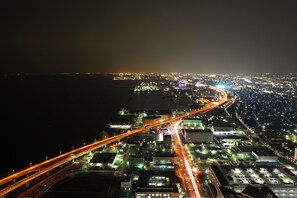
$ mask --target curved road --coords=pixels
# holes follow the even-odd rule
[[[146,127],[154,127],[171,122],[177,121],[187,116],[196,114],[200,113],[201,114],[205,113],[219,106],[227,101],[227,93],[214,87],[210,86],[208,87],[220,93],[220,99],[216,102],[211,103],[201,108],[190,111],[175,117],[169,118],[164,120],[156,121],[139,128],[111,137],[89,144],[79,148],[60,155],[51,159],[45,161],[13,174],[0,180],[0,197],[4,197],[8,193],[20,187],[38,177],[66,163],[71,161],[76,158],[80,157],[107,144],[117,141],[121,139],[140,132],[144,131]],[[14,180],[13,184],[6,185]]]

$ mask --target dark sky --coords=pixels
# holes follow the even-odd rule
[[[1,45],[0,73],[41,73],[82,72],[184,72],[211,73],[250,72],[297,72],[297,0],[220,0],[216,1],[208,0],[202,1],[178,0],[121,0],[117,1],[109,0],[67,0],[38,0],[34,1],[26,0],[19,1],[7,0],[5,4],[1,3],[1,13],[0,26]]]

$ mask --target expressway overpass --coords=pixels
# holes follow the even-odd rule
[[[198,109],[193,110],[174,117],[163,120],[155,121],[139,128],[128,131],[121,134],[88,144],[84,146],[60,155],[58,156],[35,165],[18,172],[16,172],[4,178],[0,179],[0,198],[4,198],[11,192],[25,185],[27,185],[32,181],[37,178],[48,173],[50,171],[72,161],[77,158],[81,157],[103,146],[120,140],[131,135],[145,131],[145,127],[156,127],[168,123],[180,120],[185,117],[190,115],[199,114],[203,114],[211,110],[216,108],[221,105],[227,101],[227,93],[214,87],[210,86],[208,87],[219,92],[221,97],[220,99],[213,103],[210,103]]]

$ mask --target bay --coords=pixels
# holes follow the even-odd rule
[[[55,156],[59,154],[81,146],[85,143],[89,143],[98,137],[99,132],[102,131],[112,117],[131,100],[133,93],[133,87],[136,82],[131,83],[127,82],[125,86],[119,86],[114,83],[113,79],[113,75],[101,74],[95,75],[27,75],[5,76],[0,76],[0,89],[1,93],[0,112],[1,119],[0,124],[1,140],[0,149],[1,157],[0,174],[3,175],[29,166],[30,163],[35,164]]]

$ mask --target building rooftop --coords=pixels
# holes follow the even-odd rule
[[[170,178],[170,183],[179,183],[180,181],[178,177],[176,175],[174,170],[168,170],[164,171],[160,170],[161,171],[157,170],[143,170],[145,171],[140,171],[140,176],[144,176],[144,178],[150,176],[154,175],[163,176]]]
[[[265,185],[272,186],[276,185],[285,187],[286,186],[294,186],[295,184],[296,178],[290,175],[279,166],[270,166],[266,165],[252,166],[243,166],[221,165],[211,165],[211,168],[220,182],[222,186],[230,185],[228,186],[237,185],[247,185],[251,184],[258,185]]]
[[[175,175],[175,171],[174,170],[170,171],[164,171],[150,170],[148,171],[140,171],[139,174],[139,178],[134,187],[134,191],[137,192],[174,192],[178,193],[178,189],[176,185],[178,183],[180,183],[179,178]]]
[[[156,157],[177,157],[176,153],[162,152],[155,152],[153,156]]]
[[[202,118],[192,117],[186,117],[182,119],[185,121],[193,120],[198,121],[202,121]]]
[[[216,127],[233,127],[234,129],[235,125],[234,124],[227,122],[219,120],[217,120],[213,122],[213,125]]]
[[[90,162],[91,163],[113,163],[114,160],[117,154],[115,153],[95,153],[93,157]]]
[[[243,140],[250,141],[247,137],[242,135],[237,135],[232,134],[228,135],[224,135],[216,136],[217,139],[234,139]]]
[[[258,156],[260,157],[265,156],[276,156],[274,152],[270,149],[268,147],[262,146],[237,146],[237,150],[238,148],[240,152],[244,152],[244,153],[248,152],[252,153],[252,152]]]
[[[239,198],[253,198],[251,197],[238,192],[236,192],[230,189],[223,186],[219,186],[221,192],[223,196],[223,197],[234,198],[238,197]]]
[[[130,137],[125,138],[123,141],[124,142],[130,144],[135,144],[139,145],[140,143],[144,141],[148,142],[150,141],[154,141],[155,135],[153,134],[136,134]]]
[[[278,198],[278,196],[276,196],[274,192],[267,186],[263,186],[259,188],[251,185],[248,185],[242,192],[242,193],[247,195],[251,197],[260,198]]]
[[[173,192],[177,193],[179,192],[177,186],[175,185],[169,185],[165,187],[163,186],[159,187],[151,186],[136,186],[134,189],[135,192]]]
[[[186,131],[186,133],[214,133],[209,129],[182,129]]]

